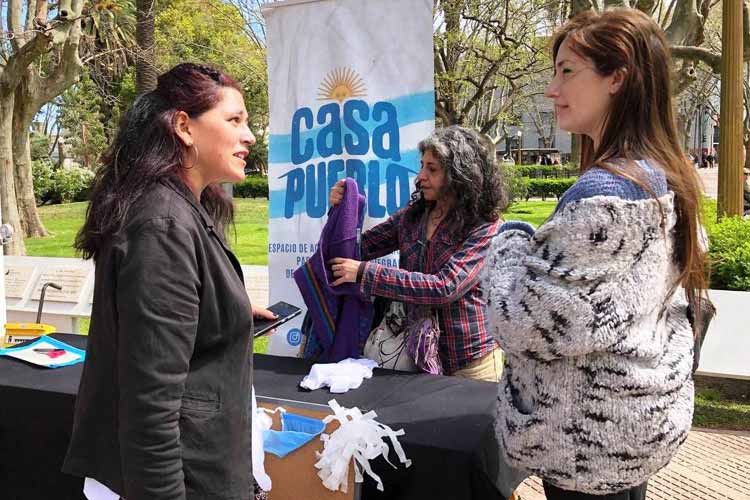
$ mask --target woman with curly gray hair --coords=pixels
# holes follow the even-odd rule
[[[498,381],[502,370],[502,353],[488,332],[486,304],[477,284],[490,243],[500,224],[500,213],[506,203],[499,172],[495,165],[493,156],[475,131],[457,126],[436,130],[418,145],[421,155],[421,168],[416,180],[416,189],[408,206],[362,235],[361,250],[363,261],[339,258],[330,260],[336,285],[348,282],[360,282],[360,290],[366,296],[377,296],[405,303],[408,318],[410,308],[428,308],[436,313],[440,333],[438,351],[443,373],[477,379]],[[396,250],[400,252],[400,268],[391,268],[371,261]],[[341,181],[332,188],[329,201],[333,207],[342,201],[345,184]]]

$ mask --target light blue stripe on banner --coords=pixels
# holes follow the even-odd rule
[[[434,91],[427,92],[398,97],[389,101],[396,109],[399,128],[426,120],[434,120]],[[271,134],[269,138],[269,163],[291,163],[291,134]],[[309,130],[301,131],[300,139],[303,144],[306,139],[312,139],[315,148],[311,159],[319,158],[320,154],[317,150],[316,138],[321,126]],[[371,137],[373,131],[380,123],[369,120],[361,124]],[[350,131],[344,124],[342,119],[342,134]]]
[[[305,187],[304,194],[294,204],[293,215],[306,213],[306,202],[308,193],[312,193],[316,197],[324,193],[324,200],[315,200],[319,204],[324,202],[327,208],[328,187],[334,183],[326,179],[324,190],[319,190],[317,175],[317,162],[310,162],[305,165],[302,165],[296,168],[305,172],[307,165],[311,164],[316,166],[315,186],[308,186],[306,173],[305,177]],[[285,218],[285,209],[287,197],[286,188],[269,191],[269,219]],[[401,152],[402,160],[397,164],[409,171],[409,179],[413,179],[418,173],[420,166],[420,153],[417,149]],[[394,162],[390,160],[375,160],[379,161],[377,189],[386,182],[387,166]],[[365,196],[371,196],[370,189],[374,189],[375,185],[370,183],[370,179],[361,179]],[[270,176],[284,179],[288,177],[289,171],[277,177],[271,170]],[[337,180],[344,177],[345,172],[338,172]],[[369,161],[365,160],[365,172],[368,172]],[[385,205],[387,200],[379,200],[381,205]],[[328,161],[338,158],[331,157]],[[367,200],[370,202],[375,200]]]

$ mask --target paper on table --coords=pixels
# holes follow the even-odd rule
[[[88,500],[119,500],[120,496],[101,483],[90,477],[85,477],[83,493]]]
[[[28,345],[4,349],[0,349],[0,355],[16,358],[36,365],[51,368],[55,368],[74,364],[82,361],[85,357],[85,351],[76,348],[53,338],[46,337],[42,337]]]

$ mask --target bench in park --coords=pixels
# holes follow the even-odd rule
[[[48,286],[45,295],[41,323],[52,325],[60,332],[81,333],[81,320],[90,317],[94,287],[94,261],[75,258],[4,256],[7,321],[17,323],[35,323],[37,314],[42,287],[46,283],[52,282],[62,287],[60,291]],[[265,266],[242,266],[247,290],[252,302],[267,306],[268,294],[268,278]]]

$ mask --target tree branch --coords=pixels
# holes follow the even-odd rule
[[[436,100],[435,107],[436,114],[443,122],[444,126],[450,125],[450,118],[449,114],[445,108],[440,102]]]
[[[657,6],[662,3],[656,0],[634,0],[633,7],[638,9],[650,16],[653,16]]]
[[[100,52],[91,55],[87,57],[82,60],[82,64],[85,65],[94,60],[100,57],[107,56],[111,54],[121,52],[125,54],[129,54],[133,52],[124,47],[114,49]]]
[[[21,19],[22,13],[22,5],[21,0],[8,0],[8,30],[15,35],[10,40],[13,51],[17,52],[25,42],[25,41],[21,39],[19,35],[24,32],[24,30]]]
[[[696,0],[683,0],[676,3],[670,24],[665,30],[666,37],[670,44],[677,45],[694,45],[701,42],[703,37],[703,23],[705,20],[698,10]]]
[[[49,45],[51,41],[49,37],[38,32],[31,41],[23,46],[14,54],[9,59],[6,67],[0,75],[0,95],[4,96],[14,92],[16,87],[24,76],[27,68],[35,59],[48,50]]]
[[[677,58],[697,60],[702,62],[709,66],[715,74],[719,74],[721,70],[721,55],[703,47],[687,46],[672,46],[671,48],[672,55]]]
[[[473,96],[466,103],[462,110],[462,114],[467,114],[474,107],[485,92],[485,88],[488,83],[496,74],[499,68],[499,61],[495,61],[486,72],[483,76]]]
[[[512,104],[512,100],[508,99],[504,104],[499,107],[497,111],[482,124],[480,131],[483,134],[488,134],[495,127],[496,127],[500,119],[506,112]],[[495,143],[498,141],[494,141]]]

